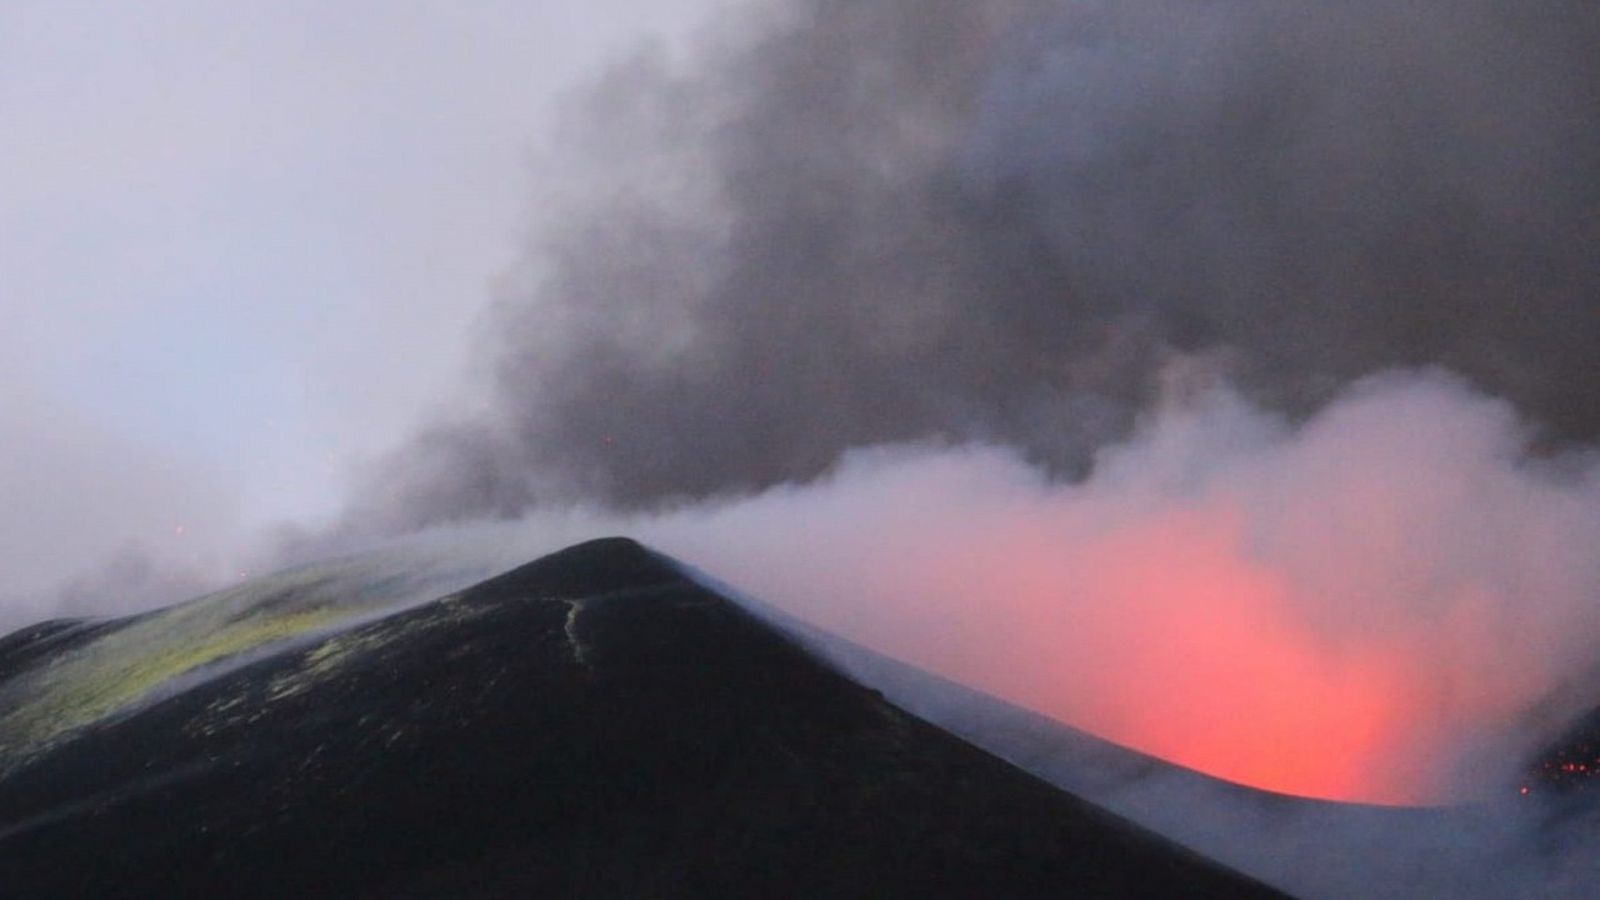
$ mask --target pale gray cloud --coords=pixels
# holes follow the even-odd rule
[[[0,371],[13,390],[0,416],[0,470],[7,486],[1,595],[58,575],[72,554],[85,565],[108,548],[138,540],[204,495],[234,531],[286,518],[314,521],[338,508],[348,470],[397,440],[423,410],[461,395],[468,334],[529,221],[529,172],[536,149],[549,141],[549,108],[564,89],[649,39],[675,47],[704,13],[705,3],[414,2],[210,2],[171,0],[132,4],[22,0],[0,6]]]

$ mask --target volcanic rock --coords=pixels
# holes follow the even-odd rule
[[[0,640],[0,883],[9,897],[621,897],[1266,897],[1274,892],[1041,781],[884,701],[661,557],[625,539],[585,543],[434,601],[382,612],[348,600],[394,584],[379,576],[293,577],[129,621],[47,623]]]

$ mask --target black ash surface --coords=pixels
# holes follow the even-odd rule
[[[608,539],[571,548],[441,600],[276,653],[136,712],[77,733],[0,781],[0,882],[6,896],[27,897],[941,897],[1256,897],[1274,893],[1059,790],[902,711],[819,663],[788,640],[633,542]],[[0,668],[36,665],[51,640],[70,639],[81,626],[60,625],[0,642]]]

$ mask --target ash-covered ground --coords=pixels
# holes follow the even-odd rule
[[[25,897],[904,897],[1270,897],[1276,892],[1044,782],[901,710],[803,651],[796,643],[630,540],[588,543],[420,604],[412,595],[435,582],[367,560],[317,567],[143,617],[107,622],[51,622],[0,641],[0,884]]]

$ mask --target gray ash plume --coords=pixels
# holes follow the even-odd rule
[[[1600,7],[1588,1],[1375,3],[979,0],[795,0],[683,66],[646,54],[612,72],[574,107],[526,261],[490,314],[493,391],[483,412],[437,423],[392,455],[357,493],[350,518],[382,532],[481,517],[512,517],[540,504],[579,498],[637,508],[815,478],[851,447],[908,440],[1005,442],[1067,478],[1082,472],[1096,447],[1126,434],[1175,358],[1208,360],[1259,403],[1304,416],[1352,380],[1392,366],[1442,366],[1511,401],[1558,443],[1600,436],[1600,263]]]

